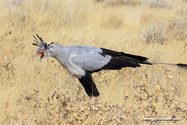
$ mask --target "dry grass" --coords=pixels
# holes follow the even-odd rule
[[[187,71],[173,66],[161,65],[148,66],[144,65],[140,68],[125,68],[119,71],[103,71],[93,75],[101,95],[92,105],[86,106],[84,110],[79,109],[89,100],[77,79],[71,79],[67,73],[55,59],[50,58],[45,60],[40,63],[36,62],[35,57],[36,47],[31,45],[33,41],[32,35],[36,33],[40,35],[48,43],[54,41],[66,46],[78,44],[97,46],[144,56],[149,57],[150,61],[178,63],[187,63],[186,52],[187,51],[186,30],[186,2],[175,0],[172,4],[172,9],[167,7],[154,8],[146,4],[139,4],[139,1],[134,1],[133,6],[120,5],[118,6],[113,6],[94,0],[82,0],[78,1],[72,0],[44,0],[38,1],[34,0],[30,1],[12,0],[2,0],[0,10],[1,14],[0,19],[0,46],[1,50],[0,55],[1,58],[0,63],[0,124],[112,124],[151,124],[151,122],[144,121],[144,118],[148,117],[152,118],[157,117],[163,117],[167,118],[174,117],[181,119],[175,123],[172,121],[152,122],[152,124],[185,124],[187,121]],[[156,38],[164,39],[161,44],[158,42],[149,42],[148,45],[145,38],[149,33]],[[160,37],[158,33],[163,31],[159,24],[163,24],[163,20],[166,33]],[[148,30],[150,27],[154,27],[158,30]],[[143,34],[139,31],[145,31]]]
[[[171,10],[174,0],[93,0],[97,2],[102,2],[107,5],[114,6],[125,6],[123,5],[127,6],[131,6],[142,5],[147,5],[152,8],[170,8]]]
[[[172,40],[185,41],[187,37],[187,23],[186,19],[177,19],[179,20],[174,19],[174,20],[167,21],[163,21],[155,25],[151,26],[149,26],[149,28],[143,32],[141,30],[142,36],[143,34],[144,40],[142,41],[146,41],[148,43],[159,43],[163,44],[165,42],[170,42]]]

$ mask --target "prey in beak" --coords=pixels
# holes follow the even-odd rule
[[[36,60],[40,62],[41,62],[41,60],[45,57],[46,53],[45,55],[45,50],[41,50],[39,53],[38,55],[37,53]]]

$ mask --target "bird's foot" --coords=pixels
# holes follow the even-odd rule
[[[86,106],[88,106],[92,104],[92,101],[93,103],[96,98],[97,100],[97,97],[91,97],[89,101],[83,106],[79,109],[83,110]]]
[[[89,101],[88,102],[89,106],[97,97],[91,97]]]

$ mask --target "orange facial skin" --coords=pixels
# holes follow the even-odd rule
[[[41,56],[42,59],[45,55],[45,50],[41,50],[37,56]]]

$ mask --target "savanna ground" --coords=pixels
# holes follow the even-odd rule
[[[161,65],[144,65],[138,68],[125,68],[119,71],[102,71],[93,75],[95,81],[100,92],[99,98],[92,104],[81,110],[79,109],[89,100],[83,88],[77,79],[71,79],[68,74],[55,59],[51,58],[44,60],[40,63],[35,60],[35,55],[37,47],[32,45],[34,39],[32,35],[38,34],[48,43],[53,41],[58,42],[64,46],[75,45],[88,45],[100,47],[148,57],[150,61],[160,62],[181,63],[187,63],[187,0],[101,0],[10,0],[1,0],[0,3],[0,58],[0,122],[2,125],[11,124],[89,124],[112,124],[183,124],[187,123],[187,70],[175,66]],[[181,121],[166,121],[156,122],[144,121],[144,118],[179,118]]]

